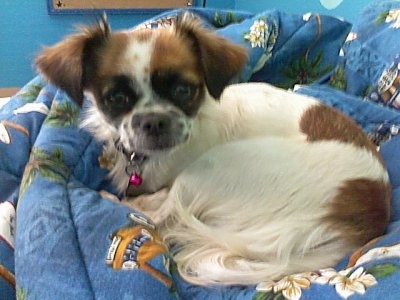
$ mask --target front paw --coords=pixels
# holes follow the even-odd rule
[[[116,195],[112,194],[109,192],[105,190],[101,190],[100,192],[99,190],[99,195],[103,198],[111,201],[112,202],[119,203],[121,202],[119,198]]]
[[[127,197],[122,200],[122,203],[134,209],[144,213],[144,212],[148,212],[155,211],[165,202],[168,197],[169,189],[165,188],[164,188],[152,194],[145,194],[135,197]]]

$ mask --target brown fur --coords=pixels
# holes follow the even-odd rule
[[[390,214],[391,188],[389,183],[385,183],[381,181],[376,181],[361,178],[348,181],[340,188],[338,193],[330,204],[332,208],[330,215],[326,217],[326,220],[331,223],[333,228],[339,228],[348,239],[350,243],[354,243],[354,245],[361,245],[378,236],[383,235],[389,222]]]
[[[192,42],[192,48],[196,57],[199,57],[203,73],[205,77],[205,81],[211,95],[215,98],[219,98],[222,92],[225,87],[235,75],[239,73],[248,58],[247,51],[245,47],[233,44],[227,40],[221,37],[216,35],[203,27],[200,20],[191,18],[188,22],[185,14],[182,18],[178,18],[176,26],[176,31],[177,35],[187,42]]]
[[[331,202],[332,212],[327,218],[334,228],[339,226],[344,235],[348,237],[349,241],[357,245],[363,244],[372,238],[383,234],[390,217],[391,186],[387,183],[362,178],[348,181],[339,189],[339,192]],[[337,140],[344,143],[350,143],[358,147],[368,149],[383,165],[383,160],[377,151],[375,146],[353,120],[338,112],[334,109],[323,104],[319,104],[311,107],[303,115],[300,121],[300,125],[301,131],[307,135],[307,140],[311,142],[323,140]]]
[[[36,65],[41,73],[46,75],[46,76],[50,81],[64,90],[75,100],[81,104],[83,96],[81,85],[82,72],[81,65],[81,54],[83,51],[84,41],[88,37],[84,34],[68,38],[68,43],[62,42],[52,47],[44,49],[40,55],[36,58]]]
[[[350,118],[340,113],[334,109],[323,104],[318,104],[305,111],[300,121],[300,130],[307,135],[307,140],[311,142],[322,140],[337,140],[344,143],[350,143],[358,147],[369,149],[383,164],[383,162],[379,154],[376,149],[376,147],[368,138],[359,126]]]
[[[129,36],[126,34],[120,33],[110,35],[105,46],[101,50],[101,55],[99,52],[99,58],[95,60],[97,64],[96,69],[96,75],[102,77],[109,77],[124,68],[125,63],[123,55],[122,55],[129,42]],[[90,82],[94,81],[88,78]]]
[[[175,123],[182,128],[187,124],[196,124],[192,126],[203,126],[201,122],[185,123],[190,117],[195,116],[203,100],[210,97],[205,92],[205,84],[213,98],[219,98],[224,88],[243,66],[247,59],[246,48],[231,44],[226,40],[203,28],[200,21],[183,15],[177,22],[174,28],[154,30],[146,29],[111,33],[105,21],[103,25],[85,29],[80,33],[53,47],[45,49],[37,60],[38,67],[52,82],[64,89],[80,104],[83,99],[83,90],[90,90],[94,96],[92,100],[97,101],[98,107],[105,114],[112,110],[114,104],[107,105],[107,87],[113,92],[113,81],[128,81],[129,96],[124,99],[131,101],[114,115],[109,118],[114,122],[118,133],[111,132],[106,135],[109,143],[124,137],[131,142],[125,150],[136,151],[153,149],[143,143],[139,144],[129,136],[129,126],[141,127],[133,124],[134,117],[144,117],[143,112],[135,112],[136,105],[140,108],[146,107],[153,118],[152,103],[146,99],[159,100],[161,109],[165,99],[169,100],[179,108],[171,116],[179,115],[181,123]],[[369,179],[368,171],[361,167],[346,181],[332,178],[333,182],[326,191],[321,185],[322,193],[329,193],[329,203],[324,202],[323,212],[319,213],[321,202],[317,199],[313,199],[313,187],[305,191],[310,192],[302,201],[315,206],[315,214],[310,214],[305,231],[314,233],[314,225],[323,225],[324,234],[331,234],[325,230],[334,230],[328,241],[317,238],[315,249],[326,244],[326,249],[336,249],[336,247],[329,247],[331,243],[342,242],[338,253],[328,253],[331,259],[337,259],[344,252],[384,233],[385,228],[389,222],[391,190],[385,170],[375,163],[376,158],[382,161],[374,146],[358,126],[349,118],[322,104],[316,105],[309,107],[300,118],[300,133],[297,126],[293,126],[295,136],[301,139],[307,136],[307,143],[329,140],[345,143],[370,151],[358,150],[354,156],[361,152],[367,160],[371,160],[370,168],[376,167],[379,180]],[[186,195],[186,186],[197,188],[199,180],[207,183],[211,177],[206,174],[205,178],[186,179],[181,182],[181,177],[174,178],[180,170],[185,168],[185,158],[182,163],[180,152],[184,155],[190,152],[189,156],[196,156],[198,146],[208,138],[207,132],[199,132],[199,139],[185,147],[177,148],[179,152],[166,157],[171,160],[171,172],[160,172],[158,157],[154,159],[150,155],[144,168],[147,179],[139,189],[134,189],[137,193],[157,191],[161,187],[172,185],[172,193],[177,193],[178,197],[169,197],[168,192],[159,191],[152,195],[141,195],[144,204],[137,207],[159,224],[177,207],[176,201],[188,197],[187,203],[193,199],[190,193]],[[229,270],[231,265],[236,265],[233,271],[248,275],[250,269],[260,270],[256,257],[267,248],[274,255],[280,251],[285,252],[279,244],[274,248],[275,238],[268,240],[269,234],[265,234],[265,230],[277,231],[275,227],[259,223],[261,235],[255,236],[255,240],[266,237],[265,241],[260,244],[260,252],[252,252],[252,249],[237,247],[236,242],[222,241],[221,253],[231,246],[232,251],[226,265],[220,266],[215,262],[198,283],[203,284],[211,282],[233,284],[242,283],[235,278],[220,282],[218,268]],[[251,137],[251,133],[258,134],[261,128],[270,128],[272,123],[264,122],[264,118],[258,120],[259,112],[243,111],[242,119],[236,119],[234,112],[242,106],[225,106],[227,101],[222,101],[221,106],[228,117],[232,116],[234,121],[245,131],[244,138]],[[174,103],[169,94],[164,91],[173,80],[169,81],[163,72],[173,78],[185,79],[196,88],[189,101],[184,100],[184,104]],[[186,219],[176,217],[178,231],[174,232],[173,226],[166,227],[172,237],[165,238],[175,242],[174,235],[180,238],[186,234],[181,247],[193,247],[193,260],[198,258],[197,247],[190,237],[197,235],[196,226],[191,227],[180,221]],[[279,160],[277,166],[278,172],[287,171],[283,185],[276,188],[278,192],[287,190],[287,178],[293,181],[294,187],[286,205],[291,208],[295,218],[302,218],[309,210],[301,205],[290,207],[297,191],[297,177],[291,176],[299,173],[283,167]],[[124,157],[121,150],[119,163],[114,166],[115,183],[119,184],[118,188],[122,192],[128,181],[126,171],[123,167],[129,161],[129,157]],[[104,139],[102,123],[109,120],[100,118],[98,114],[92,114],[89,119],[93,125],[95,135],[100,139]],[[288,259],[280,266],[283,274],[297,270],[297,261],[307,259],[306,254],[300,258],[294,257],[295,264],[289,267],[290,249],[287,250]],[[244,195],[252,202],[265,185],[264,178],[255,183],[262,188],[249,188]],[[268,212],[272,203],[277,211],[281,210],[282,194],[273,199],[268,199],[268,205],[260,205]],[[221,133],[228,141],[236,139],[233,126]],[[310,180],[305,182],[301,188],[318,180],[318,169],[312,169]],[[302,235],[294,235],[291,241],[294,249],[299,245],[300,252]],[[134,43],[145,43],[145,47],[136,49],[146,49],[149,53],[140,53],[129,47],[137,45]],[[315,256],[303,263],[310,269],[316,267]],[[294,113],[288,121],[299,119],[298,111],[304,106],[294,106]],[[256,220],[265,214],[258,211],[249,211],[251,217]],[[229,202],[218,218],[223,218],[232,206]],[[196,281],[190,272],[183,271],[186,279]],[[248,280],[243,275],[243,280],[254,284],[265,277]],[[241,90],[240,99],[246,100],[248,90]],[[351,161],[346,160],[338,162],[351,169]],[[242,197],[236,197],[232,204],[240,206]],[[256,171],[259,161],[252,159],[252,169]],[[287,233],[285,226],[281,226],[282,241]],[[246,229],[247,221],[240,226],[240,234]],[[210,204],[207,194],[204,200],[205,208]],[[143,74],[147,86],[141,89]],[[271,99],[264,99],[265,95],[260,96],[260,100],[274,100],[273,92]],[[141,57],[147,63],[135,64]],[[231,229],[236,230],[235,226],[227,227],[228,237]],[[206,236],[200,240],[208,242],[211,236]],[[234,167],[241,171],[240,160]],[[271,270],[270,276],[278,276],[275,270]],[[226,174],[226,167],[221,167],[221,174]],[[205,112],[206,117],[214,118],[213,114]],[[299,165],[297,171],[303,172],[303,165]],[[209,261],[221,261],[217,256]],[[176,136],[169,133],[168,141]],[[200,193],[195,201],[203,200]],[[252,236],[254,231],[252,228],[247,236]],[[268,185],[275,189],[273,180]],[[237,253],[244,253],[243,258],[237,256]],[[214,270],[215,277],[210,279],[210,275]],[[338,153],[344,145],[339,143]],[[297,140],[289,146],[296,147]],[[269,256],[263,266],[268,266]],[[321,164],[325,164],[326,160],[318,160]],[[127,118],[118,118],[126,113]],[[189,208],[187,212],[196,216]],[[163,126],[158,121],[159,130]],[[161,147],[171,147],[166,143]],[[224,184],[219,192],[224,192]],[[268,275],[268,267],[263,268]],[[218,118],[215,122],[224,122]],[[214,188],[219,188],[218,181]],[[255,123],[248,126],[254,119]],[[264,144],[259,149],[265,149]],[[281,153],[286,153],[285,147]],[[316,220],[316,215],[322,217]],[[179,134],[183,137],[183,130]],[[279,143],[272,146],[279,147]],[[337,235],[341,235],[336,242]],[[229,160],[224,164],[229,165]],[[147,59],[151,59],[149,65]],[[137,99],[143,99],[142,103]],[[248,106],[252,108],[250,101]],[[280,244],[286,247],[286,243]],[[162,137],[159,133],[157,138]],[[279,98],[279,93],[275,92]],[[241,188],[237,191],[242,192]]]
[[[53,46],[44,49],[38,56],[36,60],[36,66],[50,81],[64,90],[78,103],[82,105],[83,97],[83,90],[89,82],[97,82],[107,76],[121,70],[125,65],[121,54],[124,50],[129,40],[133,39],[142,42],[150,39],[155,31],[148,29],[141,29],[136,31],[111,33],[107,22],[104,17],[98,26],[81,28],[81,33],[73,35]],[[167,29],[160,33],[156,40],[155,50],[153,54],[150,72],[157,70],[169,68],[180,70],[188,70],[186,75],[189,79],[198,81],[203,80],[207,85],[212,96],[218,98],[233,76],[239,72],[247,59],[247,50],[241,46],[232,46],[228,41],[209,32],[203,28],[199,20],[195,19],[188,19],[184,16],[177,21],[175,30],[178,35],[174,34]],[[94,66],[99,72],[93,73]],[[100,66],[93,65],[102,62]],[[223,73],[218,71],[224,69]]]
[[[73,35],[53,46],[45,48],[37,57],[35,63],[40,72],[46,76],[51,82],[66,91],[77,103],[82,104],[83,98],[83,88],[82,84],[83,78],[83,55],[89,41],[98,43],[99,45],[108,38],[110,29],[105,18],[103,18],[96,27],[83,27],[80,34]]]
[[[157,37],[155,42],[153,56],[152,54],[150,65],[150,73],[153,73],[157,71],[179,71],[180,74],[187,79],[199,84],[203,84],[202,72],[198,62],[198,58],[193,55],[193,53],[188,45],[188,42],[181,39],[171,33],[170,31],[164,30]]]

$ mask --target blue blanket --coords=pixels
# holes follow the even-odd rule
[[[39,75],[30,82],[0,110],[0,299],[80,299],[300,299],[336,299],[352,296],[356,299],[364,295],[366,299],[400,299],[400,178],[400,139],[397,135],[400,127],[400,115],[396,110],[368,101],[332,87],[336,83],[338,54],[350,28],[350,24],[328,16],[312,15],[298,16],[275,11],[267,11],[257,15],[248,13],[210,10],[193,10],[208,26],[224,36],[248,47],[251,59],[237,81],[267,81],[286,88],[299,84],[319,83],[301,87],[299,92],[317,97],[347,114],[358,122],[380,146],[380,150],[388,167],[393,188],[393,209],[392,220],[386,235],[369,243],[331,268],[287,276],[276,282],[263,282],[256,286],[200,287],[188,284],[180,278],[166,248],[160,241],[156,231],[144,216],[108,199],[108,193],[116,193],[107,177],[107,156],[101,144],[78,126],[81,114],[87,107],[78,108],[66,93],[47,82]],[[171,11],[139,26],[150,27],[169,26],[179,11]],[[321,79],[331,79],[323,84]]]

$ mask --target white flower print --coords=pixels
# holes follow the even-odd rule
[[[392,9],[394,10],[389,10],[388,14],[387,14],[385,22],[388,23],[394,23],[390,25],[390,27],[395,28],[400,28],[400,9]]]
[[[395,244],[390,246],[380,247],[371,249],[357,259],[354,266],[338,271],[332,268],[323,269],[313,272],[300,273],[286,276],[278,281],[268,281],[258,284],[256,288],[259,293],[273,294],[283,296],[289,300],[297,300],[301,298],[303,289],[307,289],[311,288],[312,284],[328,285],[332,286],[340,297],[346,299],[353,295],[364,295],[369,288],[378,284],[377,278],[386,277],[400,270],[400,266],[392,263],[386,263],[369,266],[367,270],[360,265],[381,259],[396,258],[400,258],[400,244]]]
[[[349,33],[346,39],[346,42],[350,42],[357,39],[358,37],[358,36],[357,32],[352,31],[352,32]]]
[[[308,22],[311,18],[313,15],[312,13],[307,13],[303,15],[303,21]]]
[[[265,48],[267,40],[266,38],[266,34],[268,30],[268,24],[262,19],[258,19],[260,20],[256,20],[250,28],[250,32],[244,35],[244,39],[250,41],[252,48],[259,47]]]
[[[323,284],[327,284],[334,285],[337,292],[342,298],[346,299],[350,296],[356,294],[364,294],[367,288],[368,288],[378,283],[374,276],[365,272],[363,267],[358,267],[353,273],[351,268],[337,272],[336,270],[330,269],[320,270],[321,276],[316,278],[315,283]]]
[[[263,282],[257,285],[256,289],[260,292],[272,292],[276,294],[281,292],[283,296],[287,299],[292,300],[299,300],[302,294],[302,289],[306,289],[310,287],[312,281],[317,277],[316,273],[309,272],[307,273],[302,273],[286,276],[277,282],[273,281]]]

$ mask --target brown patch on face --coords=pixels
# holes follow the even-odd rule
[[[179,70],[186,77],[206,85],[210,93],[214,98],[218,99],[224,89],[230,82],[241,70],[244,66],[248,58],[246,48],[235,44],[209,30],[205,29],[200,20],[188,14],[184,14],[179,16],[173,29],[162,30],[156,40],[154,52],[151,63],[151,72],[158,70],[169,68],[175,70]]]
[[[120,74],[125,72],[128,73],[134,72],[136,70],[124,70],[128,66],[130,67],[135,66],[135,62],[139,60],[141,56],[137,53],[134,53],[129,57],[126,56],[126,51],[130,44],[131,45],[149,42],[152,36],[153,31],[144,29],[142,30],[116,32],[111,35],[106,46],[101,54],[101,59],[100,72],[105,75],[116,74]]]
[[[151,30],[138,30],[136,31],[124,31],[111,33],[107,40],[102,47],[97,49],[92,57],[92,62],[86,65],[92,65],[91,69],[92,73],[88,72],[84,87],[92,91],[95,95],[96,99],[100,99],[102,94],[108,89],[114,78],[125,76],[129,76],[137,71],[136,66],[140,59],[140,55],[136,52],[129,53],[127,50],[136,44],[145,42],[151,38]]]
[[[204,80],[209,91],[212,96],[218,100],[223,90],[230,82],[233,78],[239,74],[248,59],[247,48],[241,45],[236,44],[218,35],[214,32],[205,28],[199,18],[194,17],[189,13],[178,17],[175,27],[175,34],[191,45],[190,46],[196,58],[197,57],[201,67]]]
[[[190,48],[190,44],[186,41],[173,34],[168,30],[163,30],[157,37],[155,42],[150,64],[150,73],[152,74],[159,71],[171,71],[178,72],[183,77],[187,79],[198,83],[202,82],[202,76],[199,64],[198,59]]]
[[[129,39],[127,35],[122,33],[112,33],[102,47],[97,48],[90,52],[90,60],[85,62],[84,68],[92,70],[92,72],[88,72],[86,80],[88,84],[98,84],[96,78],[97,77],[103,78],[104,77],[108,77],[111,75],[119,73],[119,69],[124,66],[124,62],[123,55],[127,46],[129,42]]]
[[[358,125],[351,119],[343,114],[332,108],[323,104],[319,104],[311,107],[304,112],[300,121],[300,130],[307,135],[307,140],[311,142],[325,140],[336,140],[344,143],[348,143],[361,148],[365,148],[371,151],[379,160],[383,164],[381,157],[377,151],[376,147]]]
[[[131,32],[134,36],[137,41],[141,43],[145,42],[149,42],[153,34],[153,30],[149,29],[139,29],[141,30],[136,30]]]
[[[204,99],[205,86],[203,72],[199,60],[195,55],[191,48],[190,41],[183,39],[172,32],[168,30],[160,31],[155,41],[153,52],[151,59],[149,71],[151,80],[152,89],[162,98],[168,101],[177,107],[190,117],[196,114]]]
[[[342,236],[346,238],[350,244],[359,245],[364,244],[374,238],[384,234],[390,219],[391,188],[389,183],[367,179],[356,179],[345,182],[330,204],[331,208],[331,213],[325,217],[325,221],[327,221],[331,224],[333,229],[337,229],[342,232]]]

